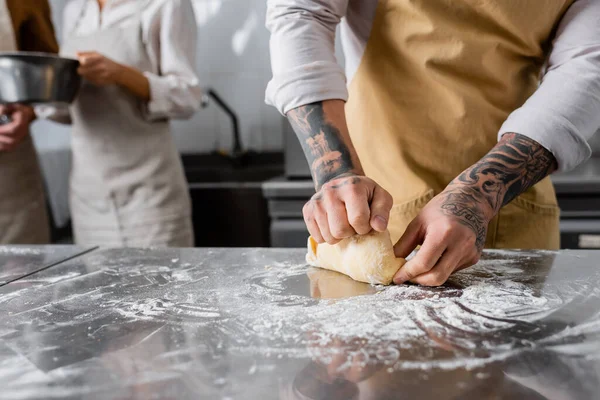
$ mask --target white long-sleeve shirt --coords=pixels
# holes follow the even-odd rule
[[[314,102],[335,99],[348,100],[347,84],[353,77],[363,56],[371,30],[377,6],[377,0],[268,0],[267,26],[271,32],[271,57],[273,77],[267,88],[266,101],[284,114],[297,107]],[[591,156],[591,149],[587,142],[600,127],[600,0],[576,0],[561,21],[555,37],[546,72],[538,89],[523,106],[511,113],[498,133],[499,137],[508,132],[515,132],[532,138],[554,154],[558,162],[560,171],[570,170]],[[336,27],[341,23],[341,39],[346,59],[345,73],[336,61],[334,51]]]
[[[144,72],[150,83],[151,99],[147,106],[147,116],[150,120],[169,118],[188,118],[200,108],[202,92],[195,69],[197,41],[197,30],[193,7],[190,0],[108,0],[101,11],[96,0],[72,0],[64,9],[64,40],[68,40],[71,35],[89,35],[98,30],[130,24],[139,17],[142,25],[142,39],[145,43],[147,52],[153,64],[159,66],[160,75]]]

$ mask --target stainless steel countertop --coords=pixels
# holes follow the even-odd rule
[[[0,286],[0,399],[92,398],[97,399],[398,399],[595,399],[600,393],[600,252],[487,252],[478,266],[459,273],[443,288],[423,288],[415,286],[373,287],[331,272],[305,267],[303,250],[275,249],[96,250],[43,269],[52,248],[31,248],[30,253],[39,254],[39,271]],[[19,268],[19,262],[31,265],[33,261],[10,247],[0,252],[0,265],[7,269],[6,258]]]
[[[91,250],[91,248],[85,248],[74,246],[43,246],[34,248],[25,246],[13,246],[9,247],[0,247],[0,287],[6,284],[55,265]]]

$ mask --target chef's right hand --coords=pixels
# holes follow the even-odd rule
[[[364,176],[349,174],[345,174],[326,183],[322,187],[305,206],[303,210],[304,219],[311,235],[318,243],[324,243],[335,244],[346,238],[359,234],[366,234],[373,230],[384,232],[387,228],[391,209],[393,202],[391,195],[374,181]]]
[[[13,105],[9,106],[0,106],[0,115],[8,116],[11,120],[9,123],[0,125],[0,151],[11,151],[16,147],[26,138],[29,133],[29,127],[31,123],[35,118],[35,113],[31,107],[23,105]]]

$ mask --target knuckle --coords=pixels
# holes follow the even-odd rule
[[[303,207],[302,211],[305,218],[308,216],[312,216],[313,208],[313,206],[311,202],[307,202]]]
[[[332,202],[336,200],[337,200],[337,195],[335,191],[327,189],[328,190],[323,190],[322,195],[323,199],[327,202]]]
[[[369,214],[363,211],[357,213],[353,215],[349,218],[349,221],[352,226],[361,226],[368,225],[370,216]]]
[[[468,250],[472,250],[474,247],[475,249],[476,242],[476,238],[474,234],[470,234],[464,240],[464,247]]]
[[[328,231],[326,235],[323,235],[324,241],[329,244],[332,245],[336,244],[340,242],[340,239],[337,238],[333,236],[331,236],[333,235],[329,232]]]
[[[452,224],[445,222],[437,229],[437,231],[439,235],[442,240],[447,240],[454,236],[454,232]]]
[[[409,281],[413,280],[418,274],[414,272],[415,271],[409,268],[405,268],[404,270],[404,274],[405,278]]]
[[[352,230],[349,226],[341,225],[336,225],[331,227],[331,233],[334,238],[339,239],[343,239],[352,236],[353,232]]]
[[[431,270],[425,263],[418,262],[420,263],[413,264],[413,267],[410,272],[412,273],[413,277],[414,277],[427,272]]]
[[[315,222],[315,214],[310,210],[305,210],[304,212],[303,210],[303,215],[305,222],[309,223],[314,222]]]
[[[315,220],[313,216],[311,215],[306,215],[305,213],[304,218],[304,220],[306,224],[307,225],[311,225],[315,223]]]
[[[393,197],[387,192],[386,191],[383,197],[383,202],[385,206],[391,207],[393,204]]]
[[[424,281],[422,284],[426,286],[433,286],[431,287],[439,286],[443,285],[446,281],[447,279],[446,275],[441,272],[436,272],[438,273],[433,274],[422,281]]]
[[[329,232],[322,230],[321,231],[321,235],[323,239],[323,241],[327,243],[332,244],[331,242],[335,240],[334,239],[330,234]]]
[[[347,187],[344,192],[349,196],[355,198],[360,198],[365,197],[365,191],[358,185],[353,185]]]

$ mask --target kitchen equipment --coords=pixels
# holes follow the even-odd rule
[[[217,94],[215,90],[211,89],[206,89],[202,101],[202,108],[205,108],[209,106],[212,100],[230,119],[232,124],[232,134],[233,146],[230,152],[222,150],[217,151],[217,154],[229,160],[234,166],[239,167],[246,165],[251,157],[257,154],[256,153],[242,149],[241,139],[239,129],[239,120],[235,111],[224,101],[222,97]]]
[[[600,249],[600,158],[593,157],[572,171],[554,174],[552,178],[555,188],[559,205],[561,209],[561,247],[565,249]]]
[[[13,103],[30,104],[48,103],[52,104],[71,103],[75,98],[81,85],[81,78],[77,72],[79,65],[78,60],[63,58],[52,54],[25,52],[0,53],[0,103],[7,104]]]
[[[289,248],[305,247],[307,239],[309,235],[303,216],[302,210],[304,205],[315,194],[315,189],[312,180],[308,179],[303,180],[286,178],[283,175],[263,183],[262,187],[263,195],[268,202],[269,215],[271,220],[270,225],[270,243],[272,247]]]

